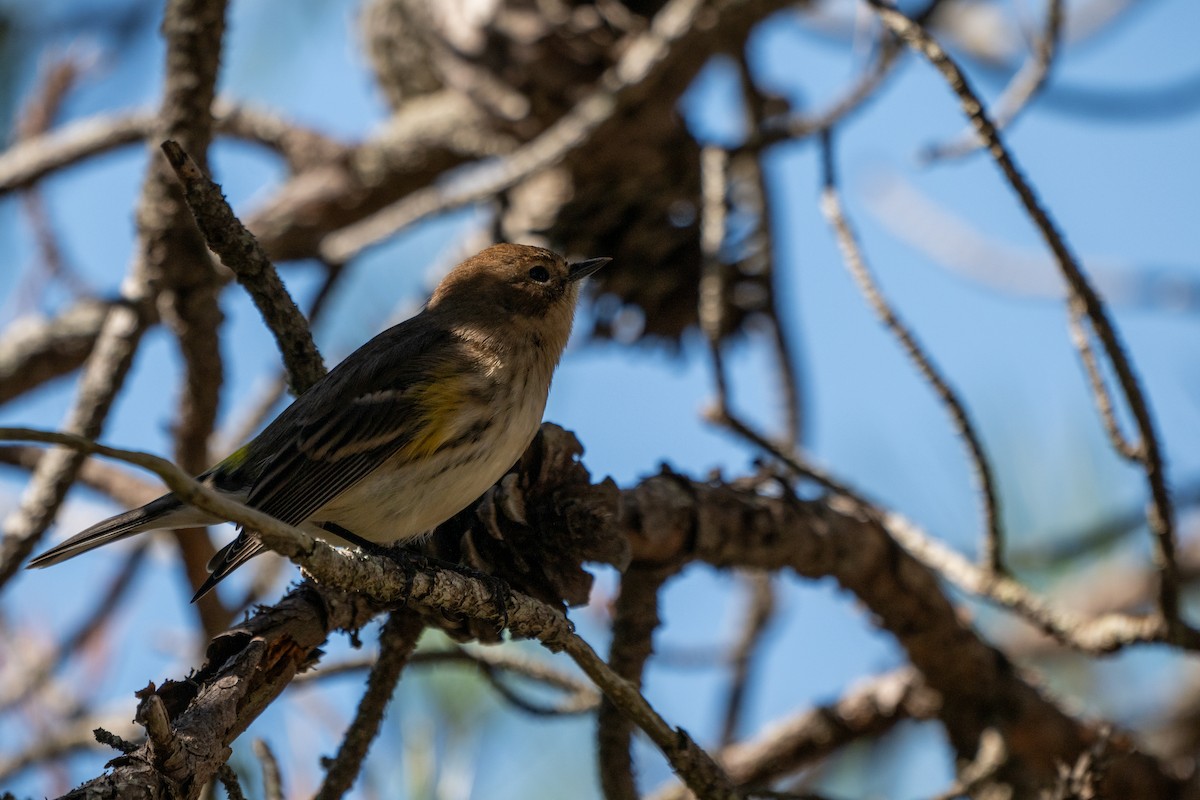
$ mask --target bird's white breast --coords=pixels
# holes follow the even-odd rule
[[[313,516],[311,520],[333,522],[372,542],[389,543],[408,539],[426,532],[455,514],[480,496],[518,460],[537,432],[544,411],[549,382],[548,377],[527,388],[518,381],[500,381],[509,390],[485,409],[480,407],[475,414],[462,414],[448,440],[465,432],[481,419],[488,419],[489,424],[478,440],[443,449],[425,458],[408,460],[402,455],[397,456],[329,503]]]

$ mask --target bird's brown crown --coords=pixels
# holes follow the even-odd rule
[[[563,257],[540,247],[504,243],[491,246],[453,268],[439,284],[429,303],[429,309],[458,314],[495,314],[497,319],[529,318],[540,319],[556,308],[573,308],[578,292],[578,283],[572,277],[570,268]]]

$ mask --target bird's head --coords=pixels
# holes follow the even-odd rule
[[[596,258],[570,264],[560,255],[539,247],[504,243],[491,246],[453,268],[439,284],[428,305],[429,310],[465,324],[488,329],[494,326],[518,335],[540,334],[564,345],[569,334],[581,280],[595,272],[612,259]]]

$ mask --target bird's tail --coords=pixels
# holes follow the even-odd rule
[[[184,504],[172,494],[167,494],[141,507],[101,521],[31,560],[27,568],[45,568],[101,546],[144,531],[162,529],[167,530],[214,524],[220,521],[209,514]]]
[[[192,598],[193,603],[213,589],[223,579],[238,567],[266,549],[257,536],[242,530],[234,540],[220,549],[208,563],[209,576]]]

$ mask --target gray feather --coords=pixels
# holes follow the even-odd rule
[[[215,520],[207,513],[184,505],[171,493],[140,507],[101,521],[36,557],[27,566],[31,568],[45,568],[112,542],[149,530],[164,529],[168,530],[212,524],[221,520]]]

